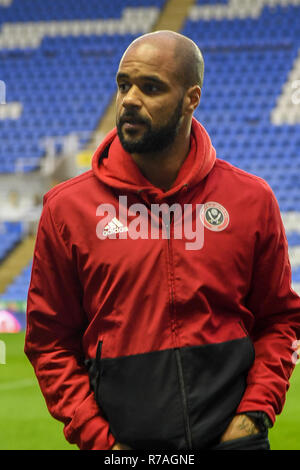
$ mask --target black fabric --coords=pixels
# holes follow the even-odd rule
[[[199,347],[183,348],[182,353],[183,368],[187,390],[190,421],[194,449],[200,449],[205,448],[211,443],[213,439],[224,431],[232,419],[236,409],[241,400],[245,390],[247,373],[254,360],[254,350],[250,338],[246,337],[242,339]]]
[[[224,431],[232,418],[245,390],[247,373],[254,360],[254,349],[249,337],[217,344],[166,350],[116,358],[105,358],[89,363],[91,380],[97,402],[109,423],[111,431],[118,441],[126,444],[135,449],[156,449],[175,450],[208,449]],[[192,446],[190,445],[186,435],[191,435]]]
[[[211,448],[210,450],[270,450],[270,445],[268,437],[268,433],[267,431],[263,433],[260,433],[245,437],[228,441],[223,442]]]
[[[96,358],[94,359],[88,359],[85,361],[85,365],[89,372],[90,381],[91,387],[95,394],[96,396],[97,394],[97,387],[99,383],[99,378],[101,374],[101,361],[102,341],[99,341],[97,348],[96,354]]]
[[[111,431],[118,441],[127,444],[134,449],[151,449],[155,448],[178,449],[185,449],[183,418],[175,355],[173,349],[151,353],[112,359],[102,359],[101,364],[101,374],[97,398],[98,403],[109,422]]]

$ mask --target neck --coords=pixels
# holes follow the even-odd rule
[[[171,146],[158,153],[136,154],[132,154],[132,158],[138,166],[143,175],[155,186],[165,191],[169,190],[172,186],[176,179],[180,169],[189,152],[190,146],[190,126],[189,128],[180,130]]]

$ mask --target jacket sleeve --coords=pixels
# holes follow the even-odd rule
[[[64,433],[66,438],[70,443],[75,444],[82,450],[100,449],[110,449],[114,442],[114,438],[110,432],[108,422],[103,418],[90,388],[89,377],[85,367],[82,346],[82,337],[87,324],[87,319],[82,307],[81,298],[81,287],[76,273],[75,262],[72,258],[71,248],[68,248],[53,218],[48,204],[45,204],[38,229],[27,306],[27,324],[25,340],[25,352],[33,366],[48,408],[53,417],[64,423]]]
[[[293,345],[294,341],[300,338],[300,298],[291,288],[291,270],[288,251],[288,246],[278,204],[273,193],[269,189],[269,198],[264,207],[264,213],[260,215],[263,221],[264,227],[258,235],[258,244],[255,259],[251,290],[247,300],[247,306],[253,313],[255,317],[255,325],[251,335],[255,350],[255,361],[248,374],[246,391],[238,408],[237,413],[259,410],[266,412],[273,424],[276,414],[281,414],[289,384],[289,379],[295,365],[293,359],[295,352]]]

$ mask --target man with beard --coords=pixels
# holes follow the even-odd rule
[[[191,112],[196,108],[200,100],[204,69],[204,63],[202,55],[197,46],[189,39],[174,33],[166,32],[160,32],[142,37],[133,42],[123,56],[117,75],[118,92],[117,99],[117,125],[118,135],[123,147],[131,156],[147,179],[160,188],[167,189],[171,186],[179,170],[189,151],[190,140],[189,136],[192,116]],[[183,116],[183,107],[190,106],[187,113]],[[162,50],[162,43],[166,47],[168,52]],[[167,61],[165,55],[169,56]]]
[[[203,56],[194,42],[179,34],[167,30],[142,36],[133,42],[123,55],[117,74],[116,128],[109,133],[94,154],[91,171],[58,186],[46,194],[37,239],[28,301],[25,351],[33,365],[50,412],[65,424],[64,431],[67,440],[83,449],[199,450],[204,449],[269,449],[268,429],[282,409],[293,366],[291,346],[299,336],[300,314],[300,299],[291,288],[291,276],[286,239],[277,203],[269,186],[262,180],[246,173],[219,159],[204,127],[192,117],[200,101],[204,70]],[[136,204],[142,204],[150,218],[153,204],[168,206],[175,204],[201,219],[206,232],[202,249],[191,251],[185,248],[186,234],[175,238],[175,227],[184,221],[184,214],[175,213],[167,230],[169,237],[131,237],[127,225]],[[126,223],[121,212],[115,212],[120,196],[127,198],[131,208]],[[110,214],[107,221],[104,217],[103,206]],[[194,209],[202,204],[200,215]],[[165,233],[161,215],[161,234]]]

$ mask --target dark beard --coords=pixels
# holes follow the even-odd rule
[[[156,129],[151,127],[151,123],[145,119],[141,119],[135,110],[125,112],[119,120],[118,119],[117,126],[118,136],[125,151],[129,153],[137,153],[141,154],[148,153],[155,153],[160,152],[170,146],[178,133],[182,111],[183,97],[179,102],[173,114],[167,123],[159,128]],[[134,138],[128,142],[122,132],[122,125],[128,118],[133,119],[137,122],[143,123],[146,128],[144,135],[134,140]]]

